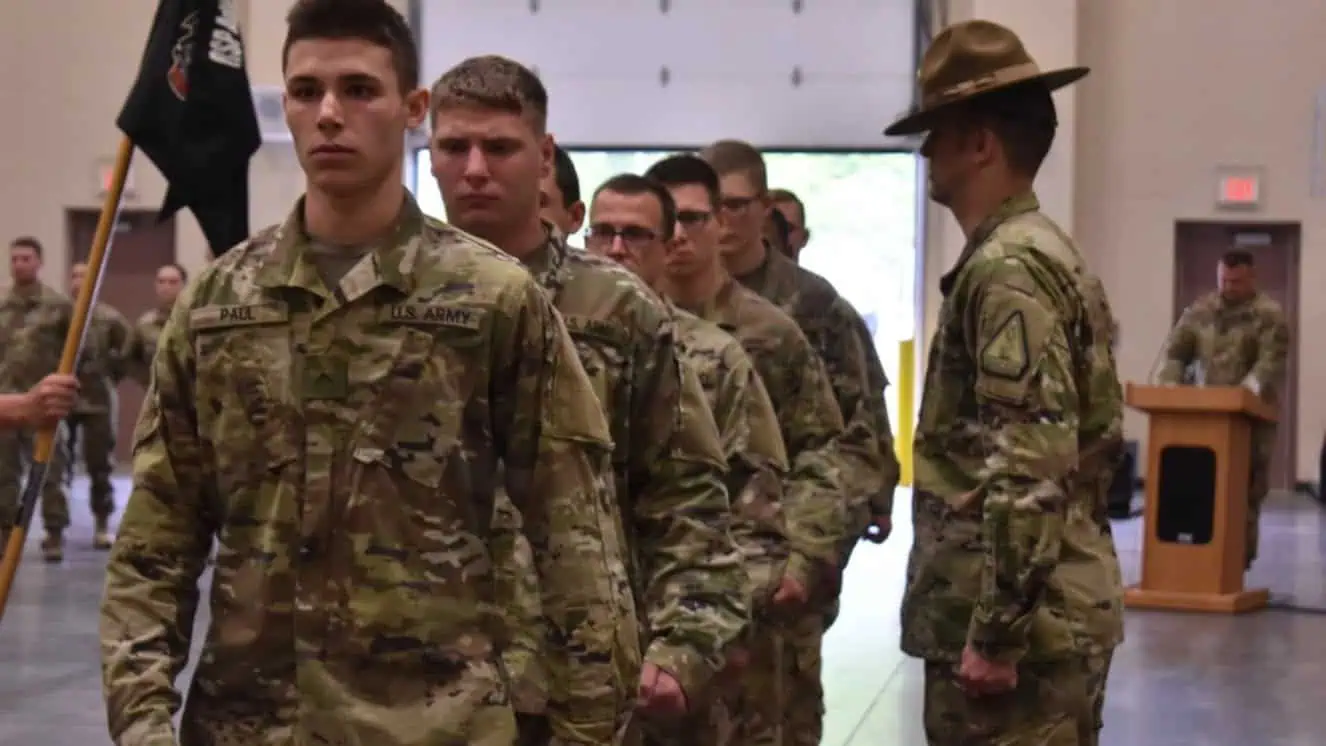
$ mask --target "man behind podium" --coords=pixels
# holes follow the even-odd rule
[[[1278,406],[1289,347],[1289,330],[1280,304],[1257,290],[1254,255],[1246,250],[1227,251],[1217,266],[1218,290],[1208,293],[1186,308],[1165,342],[1163,365],[1157,377],[1160,384],[1179,385],[1244,386],[1273,406]],[[1257,422],[1252,435],[1248,497],[1245,568],[1249,568],[1257,556],[1260,510],[1269,490],[1269,468],[1276,436],[1276,423]]]
[[[1086,68],[1040,71],[1012,30],[986,21],[969,21],[943,30],[923,57],[920,76],[921,108],[886,129],[888,135],[928,132],[921,151],[928,162],[930,198],[951,210],[968,241],[955,265],[941,281],[942,304],[930,354],[915,441],[914,543],[910,554],[902,613],[902,650],[925,660],[924,725],[930,746],[1093,746],[1098,743],[1104,687],[1111,652],[1122,640],[1122,591],[1118,564],[1105,510],[1106,491],[1121,448],[1122,396],[1111,348],[1113,321],[1104,290],[1069,237],[1041,211],[1031,185],[1053,142],[1057,119],[1050,91],[1084,77]]]

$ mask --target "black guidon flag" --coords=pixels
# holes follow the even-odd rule
[[[261,143],[234,0],[160,0],[138,74],[115,124],[157,166],[169,184],[159,218],[164,220],[185,207],[193,212],[215,257],[248,237],[248,174],[250,160]]]

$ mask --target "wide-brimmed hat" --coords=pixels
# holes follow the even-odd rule
[[[948,26],[939,33],[925,52],[918,75],[920,104],[890,125],[883,133],[889,136],[916,134],[931,129],[937,116],[956,104],[1015,86],[1037,82],[1051,91],[1073,83],[1088,75],[1089,67],[1073,67],[1042,72],[1013,31],[999,24],[982,20],[971,20]]]

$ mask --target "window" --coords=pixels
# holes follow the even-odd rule
[[[897,382],[899,342],[917,334],[915,283],[918,253],[917,156],[903,152],[801,152],[773,151],[765,154],[771,187],[794,190],[805,204],[811,239],[800,258],[804,266],[828,279],[856,308],[871,329],[878,353],[891,382]],[[642,172],[672,150],[653,149],[629,150],[567,149],[577,167],[583,198],[587,201],[600,183],[621,172]],[[445,218],[445,209],[431,174],[427,149],[417,151],[415,172],[421,176],[414,189],[424,211]],[[893,420],[898,420],[896,386],[890,386],[888,400]]]

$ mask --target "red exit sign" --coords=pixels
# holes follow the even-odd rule
[[[1226,207],[1254,207],[1259,205],[1261,194],[1261,174],[1244,171],[1235,173],[1227,172],[1219,175],[1217,201],[1219,206]]]

